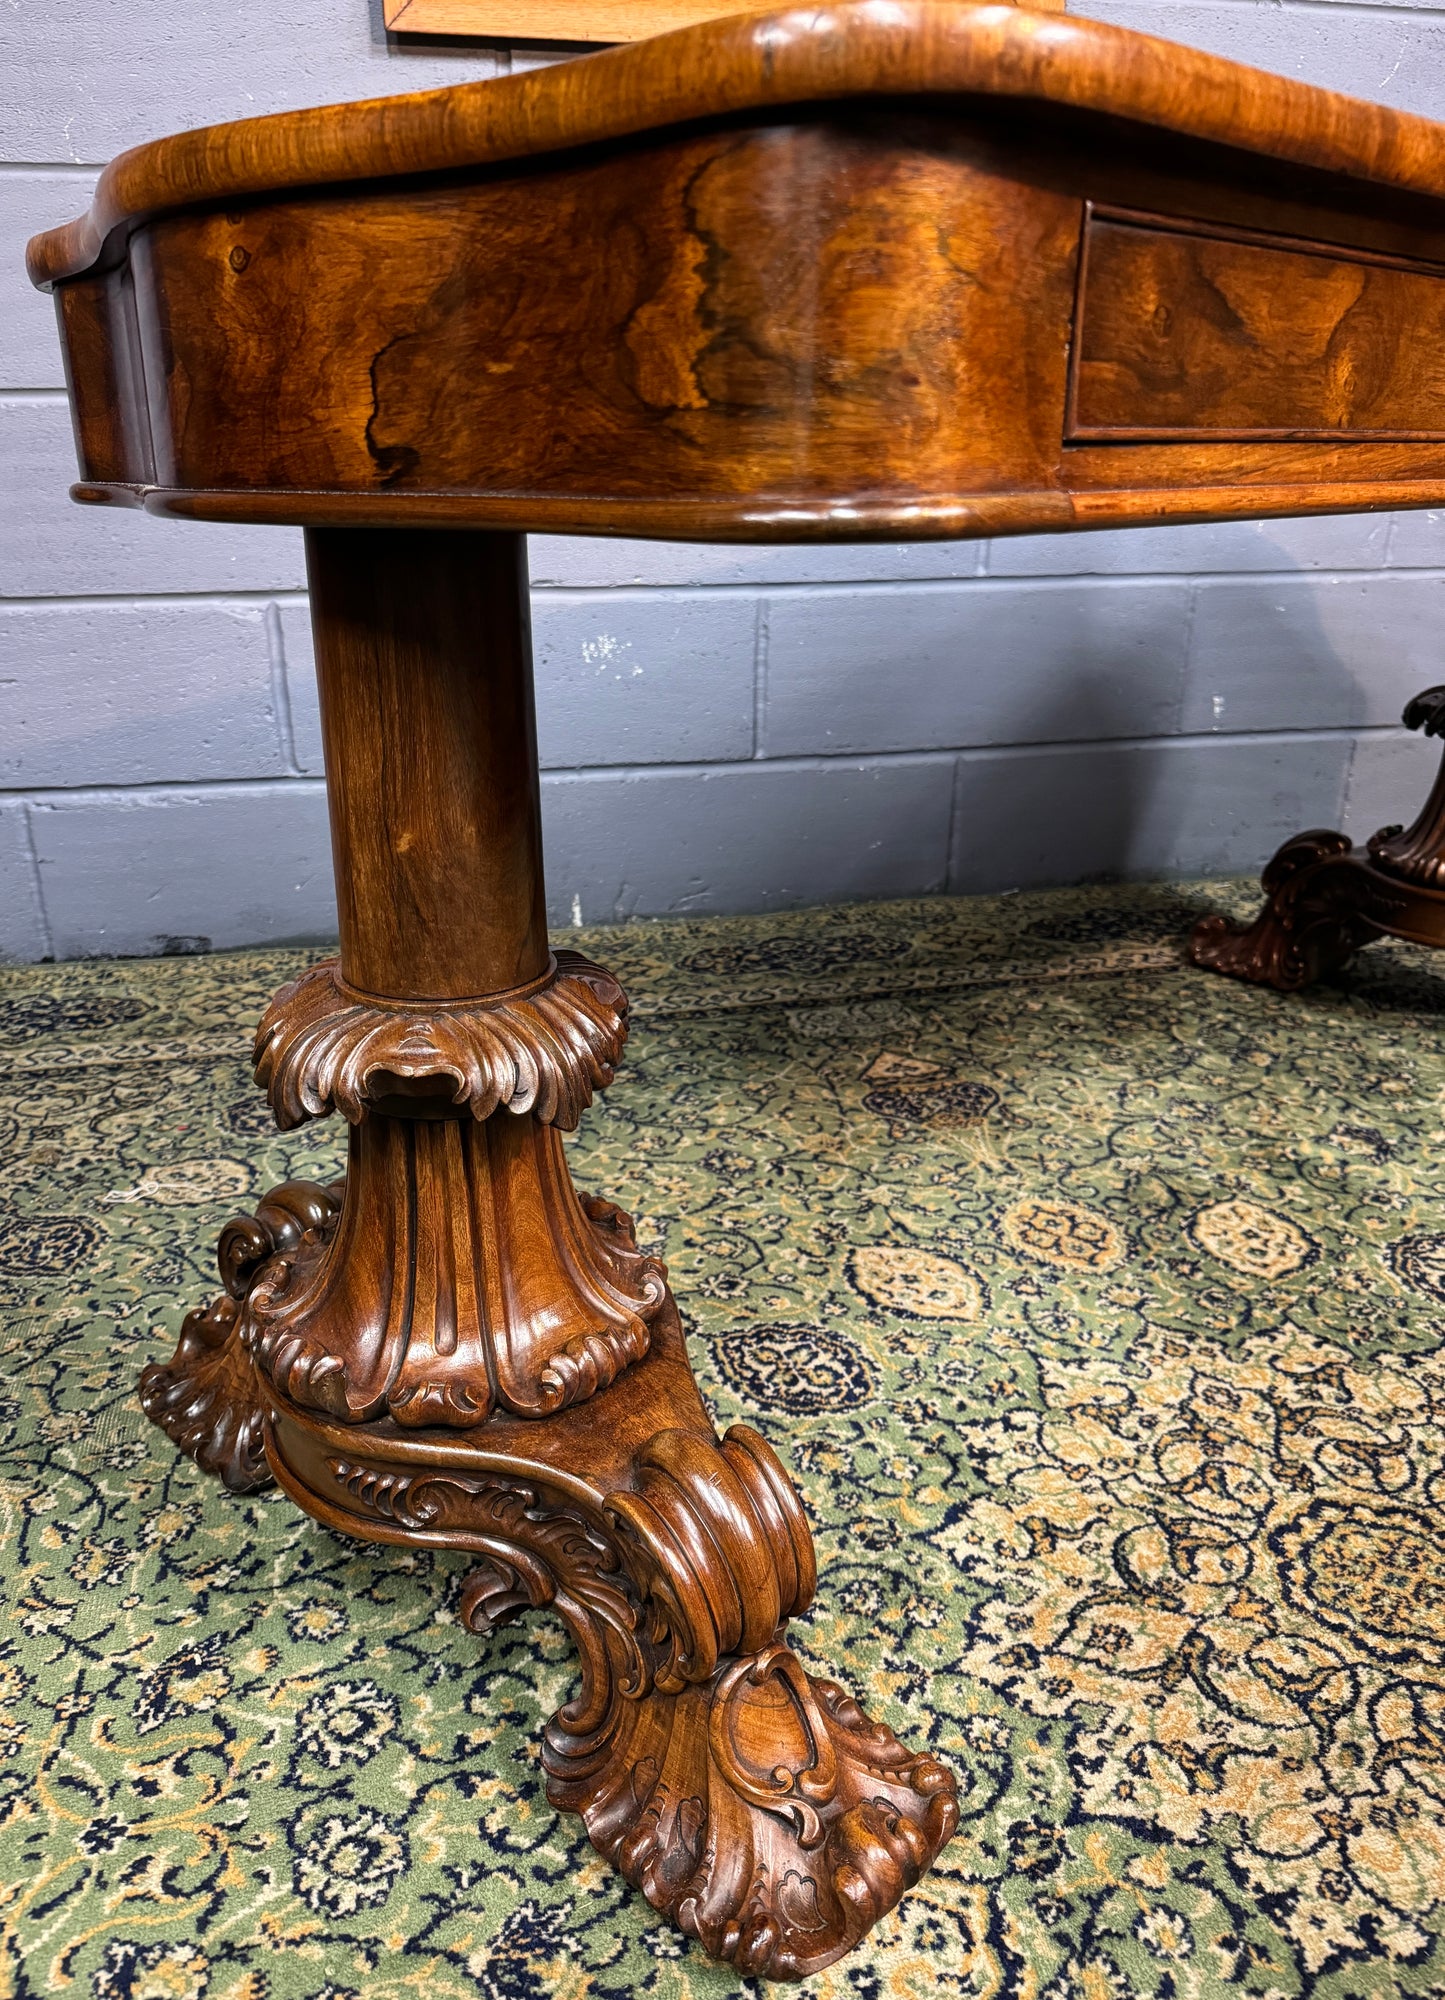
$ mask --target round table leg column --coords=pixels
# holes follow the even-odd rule
[[[341,975],[352,990],[397,1002],[473,999],[540,980],[548,970],[525,546],[520,535],[461,531],[312,529],[306,541],[338,900]]]

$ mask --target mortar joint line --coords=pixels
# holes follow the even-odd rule
[[[55,956],[53,935],[46,905],[32,818],[34,807],[27,801],[22,810],[23,835],[38,923],[43,948],[42,959],[53,960]]]

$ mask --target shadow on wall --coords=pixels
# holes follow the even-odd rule
[[[1153,876],[1253,872],[1295,831],[1343,821],[1356,728],[1395,723],[1422,670],[1409,645],[1382,659],[1378,640],[1389,627],[1382,597],[1399,579],[1308,572],[1281,550],[1275,574],[1148,582],[1110,578],[1087,594],[1102,610],[1048,636],[1028,673],[1013,681],[1004,741],[960,751],[950,888],[963,893]],[[1143,618],[1130,605],[1131,594],[1159,592],[1164,600]],[[1413,811],[1414,786],[1406,777],[1399,811]]]
[[[1139,735],[1134,707],[1107,666],[1086,651],[1074,650],[1051,663],[1061,697],[1017,716],[1021,744],[989,752],[968,751],[960,757],[950,888],[965,894],[1158,874],[1178,850],[1195,777],[1191,768],[1157,741],[1129,742]],[[1069,715],[1079,718],[1077,734],[1066,726]]]

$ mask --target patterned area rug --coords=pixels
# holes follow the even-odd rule
[[[758,1424],[794,1471],[817,1529],[822,1585],[799,1650],[959,1772],[964,1825],[939,1865],[856,1957],[806,1985],[812,1996],[1370,1995],[1445,1991],[1445,1161],[1441,1149],[1445,960],[1377,946],[1342,980],[1288,1001],[1185,968],[1177,940],[1200,908],[1249,900],[1217,885],[853,908],[773,918],[640,925],[576,940],[620,972],[638,1004],[627,1066],[572,1148],[579,1184],[623,1201],[670,1265],[717,1419]],[[210,1245],[228,1216],[287,1175],[331,1179],[344,1151],[337,1124],[274,1134],[243,1060],[252,1024],[297,953],[30,968],[0,974],[0,1143],[9,1184],[1,1217],[0,1993],[120,2000],[506,2000],[645,1995],[702,2000],[753,1990],[682,1944],[545,1803],[536,1737],[574,1681],[561,1626],[538,1615],[482,1646],[455,1619],[464,1563],[344,1543],[271,1494],[239,1501],[203,1479],[139,1415],[134,1379],[214,1285]]]

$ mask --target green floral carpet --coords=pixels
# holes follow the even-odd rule
[[[1238,885],[928,903],[631,927],[578,940],[622,974],[638,1009],[626,1067],[572,1146],[580,1185],[623,1201],[670,1265],[717,1419],[759,1425],[792,1468],[817,1529],[822,1583],[799,1650],[959,1773],[963,1826],[938,1867],[853,1959],[806,1984],[810,1996],[1345,1996],[1445,1991],[1445,1152],[1445,959],[1377,946],[1344,978],[1288,1001],[1186,968],[1177,940],[1203,906],[1248,901]],[[275,1135],[244,1062],[253,1021],[301,954],[270,952],[0,972],[0,1439],[0,1995],[133,2000],[572,2000],[581,1995],[706,2000],[753,1989],[682,1944],[545,1803],[537,1731],[574,1685],[564,1632],[539,1615],[482,1645],[456,1622],[465,1561],[351,1545],[302,1518],[275,1493],[238,1500],[205,1480],[139,1414],[134,1380],[215,1284],[209,1256],[219,1226],[280,1178],[332,1178],[344,1151],[336,1123]]]

